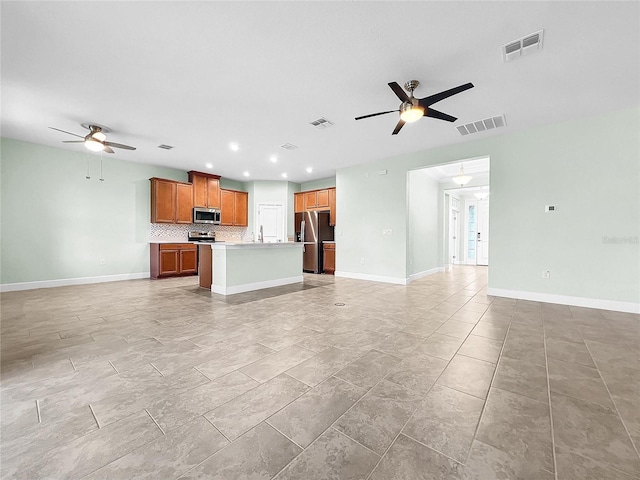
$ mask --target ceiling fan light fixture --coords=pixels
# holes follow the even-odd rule
[[[92,138],[100,142],[104,142],[106,139],[106,135],[100,131],[98,132],[96,132],[91,135]]]
[[[98,152],[104,150],[104,146],[102,142],[92,137],[85,140],[84,144],[87,149],[91,151]]]
[[[409,102],[404,102],[401,107],[400,117],[403,121],[407,123],[411,123],[416,121],[423,117],[425,112],[424,108],[418,105],[414,105]]]

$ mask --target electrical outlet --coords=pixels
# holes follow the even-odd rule
[[[542,278],[545,279],[550,279],[550,271],[548,270],[546,270],[542,272]]]
[[[100,259],[100,260],[99,264],[101,265],[105,265],[106,263],[105,259]]]

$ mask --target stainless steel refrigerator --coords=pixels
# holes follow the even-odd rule
[[[330,211],[308,211],[295,214],[295,221],[296,241],[303,243],[303,270],[308,272],[317,273],[323,273],[323,254],[322,241],[334,241],[334,227],[329,225]]]

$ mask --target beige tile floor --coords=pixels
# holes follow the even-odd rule
[[[304,286],[289,286],[225,298],[197,289],[195,278],[132,281],[2,294],[1,478],[171,479],[176,478],[250,479],[444,479],[573,480],[638,479],[640,474],[640,326],[638,315],[487,297],[485,268],[457,267],[453,271],[426,277],[406,287],[321,276],[306,275]]]

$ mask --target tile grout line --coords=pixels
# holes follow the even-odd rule
[[[69,360],[73,368],[74,372],[78,370],[77,369],[71,357],[69,357]]]
[[[430,450],[432,450],[445,457],[464,467],[465,465],[466,464],[440,451],[432,446],[430,446],[419,440],[406,433],[401,433],[401,434],[421,445],[429,449]]]
[[[213,426],[213,428],[221,434],[229,443],[230,444],[234,442],[228,438],[211,420],[207,418],[205,414],[204,414],[202,415],[201,415],[209,424]]]
[[[213,380],[205,374],[199,369],[198,370],[197,366],[192,366],[192,368],[196,370],[199,373],[209,380],[211,383]]]
[[[113,369],[116,373],[116,374],[120,374],[120,373],[113,363],[111,362],[113,361],[108,360],[108,362]]]
[[[154,423],[160,430],[165,437],[166,435],[166,433],[146,408],[144,410]]]
[[[149,364],[159,373],[161,377],[165,377],[165,376],[154,364],[150,362]]]
[[[41,413],[39,402],[40,401],[36,399],[35,402],[36,406],[37,418],[39,424],[43,423],[42,422]]]
[[[325,432],[329,430],[332,430],[336,432],[340,435],[345,437],[359,445],[380,458],[382,458],[382,456],[381,455],[357,440],[349,436],[345,433],[339,430],[332,426],[330,426]]]
[[[640,453],[628,429],[625,421],[620,413],[619,409],[615,400],[612,395],[610,390],[601,372],[599,367],[588,346],[583,337],[583,342],[596,367],[596,369],[606,389],[613,404],[617,414],[625,430],[638,457],[640,457]]]
[[[549,372],[546,339],[545,321],[542,317],[543,335],[543,342],[545,357],[545,368],[547,379],[547,392],[549,407],[550,423],[550,427],[552,446],[553,462],[554,472],[554,476],[555,480],[558,480],[558,474],[556,453],[555,442],[555,435],[553,422],[553,418],[551,398],[551,390]]]
[[[102,428],[95,413],[91,404],[88,404],[88,406],[92,414],[97,426],[98,426],[98,429],[100,429]]]
[[[496,377],[502,356],[515,314],[517,307],[517,301],[513,308],[507,330],[505,334],[492,377],[487,391],[487,395],[484,401],[474,432],[472,439],[472,445],[474,440],[476,439],[479,428],[486,410],[486,408],[491,390]],[[468,451],[465,460],[463,464],[466,465],[471,455],[472,446],[471,446]]]
[[[301,449],[301,450],[300,454],[305,448],[303,447],[294,440],[284,433],[279,429],[268,421],[268,419],[267,418],[264,422],[290,441]]]

